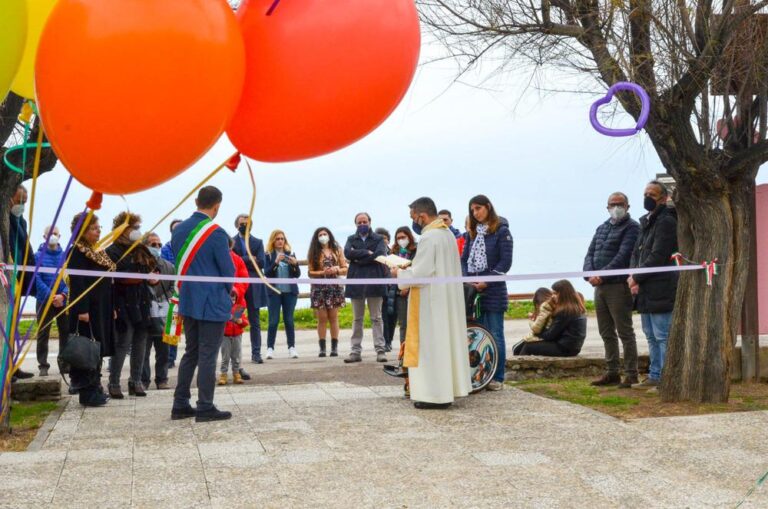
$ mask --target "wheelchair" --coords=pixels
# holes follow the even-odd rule
[[[482,391],[492,380],[499,362],[497,342],[491,333],[478,322],[479,312],[479,307],[481,296],[471,285],[465,284],[464,289],[467,324],[467,340],[472,390],[472,394]],[[407,370],[402,367],[402,358],[397,365],[385,365],[383,368],[386,374],[394,377],[407,378]]]

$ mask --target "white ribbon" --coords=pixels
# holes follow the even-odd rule
[[[595,276],[599,277],[691,271],[706,269],[700,265],[687,265],[644,268],[574,272],[515,274],[459,277],[410,278],[406,281],[410,285],[450,284],[459,283],[519,281],[586,278]],[[67,274],[77,276],[176,281],[206,283],[235,283],[266,284],[261,278],[245,278],[208,276],[147,274],[71,269],[66,269]],[[395,284],[396,278],[366,278],[358,279],[336,278],[332,279],[320,278],[267,278],[266,282],[271,284],[354,285],[388,285]],[[38,273],[56,274],[58,269],[50,267],[40,267]],[[18,266],[19,271],[34,272],[35,266]]]

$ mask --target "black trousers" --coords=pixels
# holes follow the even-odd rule
[[[521,350],[520,355],[548,356],[553,357],[575,357],[577,354],[564,350],[558,343],[550,341],[540,341],[538,342],[530,342],[524,344]]]
[[[148,334],[146,342],[145,355],[142,372],[142,384],[147,388],[151,382],[151,371],[150,362],[151,350],[154,345],[155,352],[155,384],[168,383],[169,348],[169,344],[162,342],[162,335],[152,334]]]
[[[39,368],[49,368],[50,366],[48,359],[50,330],[52,324],[48,323],[64,308],[56,308],[51,305],[45,317],[42,316],[45,306],[45,302],[38,301],[36,305],[37,322],[41,325],[49,325],[37,331],[37,344],[36,348],[37,358]],[[59,352],[63,349],[69,334],[69,318],[66,312],[55,318],[59,333]]]

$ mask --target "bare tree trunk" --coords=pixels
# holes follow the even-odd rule
[[[701,185],[701,181],[683,181],[678,183],[677,197],[679,250],[685,257],[698,262],[718,260],[720,272],[713,280],[711,287],[707,286],[705,274],[699,271],[681,273],[660,393],[663,401],[727,402],[730,388],[730,371],[748,272],[751,215],[749,201],[752,178],[725,182],[721,188]]]

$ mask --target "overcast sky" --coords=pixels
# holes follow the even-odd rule
[[[527,87],[528,75],[511,75],[490,82],[484,88],[451,83],[457,69],[450,63],[422,65],[407,96],[393,115],[376,131],[353,146],[323,157],[291,164],[254,164],[258,188],[254,223],[255,235],[265,239],[273,228],[282,228],[299,256],[305,256],[312,232],[319,225],[329,226],[341,242],[354,231],[353,218],[357,210],[371,213],[374,227],[384,226],[391,231],[402,225],[410,225],[407,203],[422,195],[432,196],[439,208],[449,208],[460,226],[467,211],[469,197],[487,193],[501,215],[508,218],[515,243],[512,274],[581,270],[584,255],[596,226],[607,218],[605,203],[610,192],[623,191],[629,196],[632,216],[641,216],[643,185],[663,170],[645,134],[629,138],[608,138],[595,133],[588,121],[589,106],[598,96],[587,94],[544,94]],[[142,214],[145,227],[149,227],[192,187],[234,150],[225,136],[197,164],[174,179],[154,189],[125,197],[132,211]],[[211,182],[225,193],[218,223],[232,233],[234,216],[248,208],[250,198],[248,174],[242,166],[235,175],[224,170]],[[54,171],[41,177],[32,236],[34,247],[42,238],[42,230],[52,219],[68,174],[60,164]],[[65,232],[73,215],[83,208],[90,192],[75,182],[64,207]],[[120,197],[108,196],[99,215],[108,232],[113,217],[126,206]],[[149,129],[145,140],[126,140],[126,150],[163,150]],[[509,283],[510,292],[527,292],[553,281]],[[561,89],[563,76],[549,75],[544,85]],[[191,200],[173,216],[185,218],[195,209]],[[168,222],[157,229],[164,241],[169,240]],[[424,62],[437,52],[437,48],[426,47],[422,53]],[[588,285],[575,281],[581,290],[591,296]],[[481,75],[470,75],[467,80],[478,83]]]

